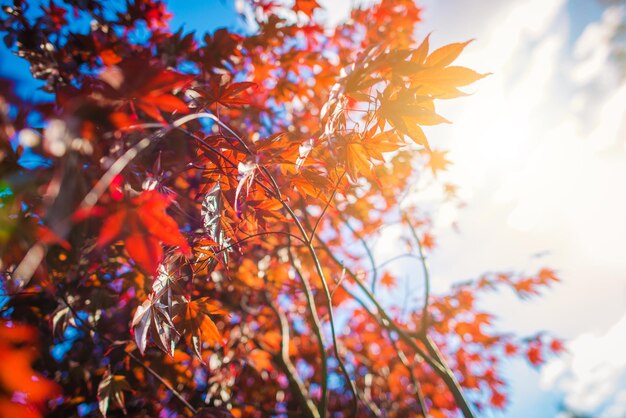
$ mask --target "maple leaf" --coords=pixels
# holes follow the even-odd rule
[[[214,73],[215,69],[228,68],[227,64],[233,64],[238,61],[241,55],[240,46],[242,42],[243,38],[239,35],[230,32],[225,28],[220,28],[212,34],[206,33],[203,38],[205,46],[198,51],[200,62],[207,72]]]
[[[197,357],[201,359],[202,349],[203,344],[212,345],[221,343],[221,337],[217,327],[211,318],[214,315],[227,315],[227,312],[216,306],[208,302],[208,296],[193,300],[187,300],[184,298],[176,307],[178,328],[184,337],[188,346],[192,348]]]
[[[434,237],[431,233],[427,232],[425,233],[424,233],[421,239],[421,245],[422,245],[424,249],[431,250],[435,247],[435,239]]]
[[[428,161],[427,165],[435,176],[437,175],[438,171],[442,171],[447,169],[447,166],[451,163],[446,158],[447,151],[433,150],[427,152]]]
[[[420,60],[426,67],[444,67],[450,64],[457,59],[466,46],[474,40],[470,40],[460,43],[452,43],[439,48],[432,52],[427,58],[423,53],[428,51],[428,37],[424,40],[423,45],[426,47],[426,51],[422,50],[420,54],[413,58]]]
[[[552,352],[557,354],[563,352],[565,349],[564,345],[562,340],[557,339],[553,339],[550,343],[549,347]]]
[[[182,293],[183,289],[178,282],[178,281],[182,279],[180,276],[168,270],[168,268],[164,264],[160,264],[158,270],[158,274],[154,278],[152,285],[152,290],[157,298],[161,297],[168,291],[173,290],[178,293]],[[169,306],[167,307],[171,308],[173,302],[169,301],[168,300]]]
[[[206,194],[202,203],[201,212],[204,229],[208,236],[217,246],[222,247],[225,241],[224,233],[222,229],[221,218],[223,208],[221,188],[219,180]]]
[[[532,278],[524,278],[516,281],[511,284],[516,293],[522,298],[526,298],[530,296],[538,293],[537,286],[537,282]]]
[[[312,18],[314,10],[321,7],[317,1],[318,0],[295,0],[295,3],[292,9],[296,12],[301,12],[305,14],[308,18]]]
[[[47,9],[44,5],[40,6],[45,15],[47,16],[50,21],[57,29],[62,27],[63,25],[67,24],[67,20],[66,15],[67,11],[63,8],[58,6],[52,2],[51,0]]]
[[[518,350],[518,347],[514,344],[509,342],[504,345],[504,351],[506,355],[511,356],[517,354]]]
[[[144,20],[150,29],[167,28],[167,21],[173,16],[165,9],[165,3],[158,0],[139,0],[132,2],[127,2],[126,14],[118,13],[120,20],[127,21],[130,25],[134,25],[137,20]]]
[[[315,198],[319,198],[326,202],[327,200],[324,194],[324,192],[328,190],[331,185],[331,183],[327,176],[313,169],[305,168],[300,171],[300,175],[294,176],[291,180],[291,186],[295,188],[302,196],[309,196]]]
[[[542,355],[541,350],[538,344],[533,344],[527,349],[526,354],[528,360],[532,365],[537,366],[543,363],[544,361]]]
[[[143,14],[148,25],[151,29],[160,28],[167,28],[168,26],[167,21],[172,18],[173,15],[166,10],[166,5],[160,1],[154,2],[148,2],[144,1],[147,5],[146,9]]]
[[[379,161],[384,161],[384,156],[382,154],[396,151],[405,145],[400,137],[392,130],[378,133],[372,137],[367,133],[363,140],[363,144],[368,155],[372,158]]]
[[[396,281],[395,277],[390,274],[389,272],[385,272],[381,278],[380,281],[381,285],[382,285],[388,288],[392,288],[392,287],[396,286]]]
[[[123,238],[128,255],[150,274],[155,274],[163,257],[163,250],[161,243],[179,247],[184,254],[191,255],[191,250],[185,238],[181,233],[175,220],[166,214],[166,210],[172,199],[158,192],[154,191],[145,191],[131,200],[129,205],[123,205],[115,212],[106,218],[97,241],[97,246],[101,248],[115,239]]]
[[[99,410],[105,418],[106,418],[109,408],[111,400],[113,400],[114,404],[122,410],[126,414],[124,391],[130,391],[132,390],[124,375],[114,375],[107,371],[104,376],[98,387],[97,394]]]
[[[444,193],[450,198],[457,196],[458,186],[452,183],[446,183],[443,185],[444,189]]]
[[[246,198],[250,191],[255,179],[256,174],[259,167],[257,164],[251,161],[247,161],[238,163],[239,180],[235,196],[235,210],[237,213],[239,206],[239,197],[245,186],[246,192]]]
[[[410,76],[411,82],[411,87],[416,89],[416,93],[426,95],[440,99],[448,99],[465,95],[465,93],[459,91],[457,87],[465,86],[481,79],[490,74],[481,74],[467,68],[458,66],[449,66],[460,54],[463,50],[471,41],[460,43],[453,43],[442,47],[427,55],[429,38],[427,36],[420,46],[414,51],[411,61],[418,64],[418,70],[413,72]]]
[[[468,310],[472,309],[474,305],[475,298],[473,293],[471,291],[467,290],[462,290],[456,295],[459,305],[459,309]]]
[[[506,396],[502,393],[494,390],[490,399],[490,403],[495,407],[499,409],[503,409],[506,406],[507,400]]]
[[[388,86],[383,94],[379,96],[380,105],[378,111],[381,125],[385,120],[389,122],[393,128],[408,136],[416,143],[423,146],[428,150],[430,150],[429,144],[423,131],[419,125],[434,125],[442,123],[451,123],[447,120],[436,113],[435,114],[433,100],[425,96],[417,96],[415,90],[405,88],[395,91]]]
[[[346,171],[352,179],[356,181],[359,177],[359,175],[366,175],[371,172],[371,164],[364,144],[360,140],[356,139],[357,140],[348,141],[345,145],[345,157]]]
[[[136,344],[141,354],[144,354],[148,341],[148,337],[151,336],[154,343],[162,350],[172,356],[174,351],[176,331],[166,305],[165,305],[151,294],[136,310],[131,324],[134,334]]]
[[[272,370],[271,354],[265,351],[258,349],[254,349],[248,354],[249,356],[251,365],[260,373],[266,370]]]
[[[52,327],[52,331],[55,336],[62,337],[69,326],[76,326],[75,319],[70,310],[67,306],[61,306],[51,314]]]
[[[119,103],[132,103],[150,117],[161,122],[166,123],[161,112],[172,113],[172,112],[187,113],[189,107],[180,99],[171,92],[182,88],[190,82],[190,77],[172,70],[164,69],[156,63],[146,65],[145,60],[135,59],[127,59],[114,66],[109,67],[100,75],[100,79],[107,85],[102,92],[105,96]]]
[[[251,82],[241,82],[229,84],[222,83],[222,79],[217,77],[212,77],[208,85],[194,87],[193,91],[197,92],[203,99],[199,100],[202,106],[209,107],[215,104],[220,104],[228,108],[240,107],[250,103],[250,99],[241,97],[241,94],[246,90],[252,87],[256,87],[258,84]]]
[[[559,282],[560,280],[557,275],[555,271],[549,268],[541,268],[537,275],[538,282],[542,284],[547,285],[551,283],[552,282]]]
[[[351,178],[356,181],[361,176],[371,177],[374,174],[372,168],[374,164],[373,160],[384,161],[384,157],[383,153],[396,151],[404,145],[393,131],[389,131],[379,133],[372,138],[368,132],[362,136],[358,134],[354,133],[339,138],[340,150],[340,154],[345,163],[345,167],[346,171]]]

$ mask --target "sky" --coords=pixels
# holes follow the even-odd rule
[[[505,291],[481,300],[490,310],[499,314],[498,328],[528,335],[542,329],[567,339],[568,353],[536,370],[521,362],[508,363],[505,370],[514,397],[506,412],[493,417],[556,418],[561,405],[598,418],[626,418],[626,303],[626,116],[626,86],[619,68],[611,58],[611,39],[625,15],[625,9],[603,7],[593,0],[423,0],[423,21],[417,29],[421,38],[430,32],[433,47],[475,38],[462,55],[458,63],[491,75],[470,87],[471,96],[441,104],[438,112],[454,123],[426,130],[431,144],[449,151],[448,157],[453,163],[440,179],[457,183],[466,206],[461,210],[450,205],[437,213],[435,226],[438,248],[429,259],[434,289],[443,291],[457,280],[478,276],[485,270],[532,271],[543,265],[557,270],[563,282],[533,301],[523,302]],[[169,5],[174,14],[173,29],[183,25],[201,32],[219,26],[236,27],[233,3],[226,0],[203,3],[170,1]],[[0,45],[0,73],[24,78],[28,67],[22,61],[10,59]],[[323,0],[329,25],[344,18],[352,0]],[[389,228],[377,247],[377,258],[384,261],[393,255],[392,243],[399,231]],[[429,196],[415,196],[416,201]]]
[[[511,294],[499,293],[483,301],[500,316],[499,327],[524,334],[543,329],[567,339],[569,353],[536,371],[515,363],[508,369],[514,399],[504,417],[555,417],[561,403],[578,412],[604,418],[626,418],[626,346],[626,222],[626,150],[626,88],[619,69],[610,56],[610,40],[624,17],[624,10],[616,7],[606,9],[591,1],[543,0],[433,0],[425,2],[423,34],[431,32],[434,45],[475,38],[459,61],[477,71],[494,73],[472,87],[473,95],[439,107],[439,111],[454,123],[429,130],[431,143],[442,143],[453,163],[445,177],[458,183],[467,206],[461,211],[449,211],[438,218],[439,248],[430,259],[434,279],[440,288],[459,278],[476,276],[485,270],[532,270],[544,264],[556,269],[564,282],[532,302],[520,302]],[[452,221],[459,225],[459,233],[448,227]]]

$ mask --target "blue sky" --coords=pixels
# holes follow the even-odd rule
[[[622,418],[626,416],[626,370],[626,315],[626,257],[622,256],[626,243],[626,154],[624,143],[626,136],[626,87],[609,55],[611,37],[624,15],[624,9],[603,9],[593,0],[424,0],[424,23],[418,28],[421,36],[433,31],[432,46],[476,38],[461,59],[463,65],[494,74],[474,86],[472,96],[441,106],[440,112],[455,124],[432,128],[427,132],[432,142],[450,150],[451,168],[442,179],[457,182],[468,207],[460,211],[453,207],[442,208],[435,223],[439,247],[430,260],[435,289],[443,291],[456,280],[478,275],[485,270],[532,270],[545,264],[557,269],[565,282],[531,303],[518,302],[512,294],[499,293],[482,301],[500,315],[499,327],[523,334],[543,329],[569,339],[569,354],[536,371],[518,361],[506,366],[513,398],[510,409],[494,417],[529,418],[551,418],[557,416],[560,404],[603,418]],[[169,1],[173,13],[172,28],[184,27],[199,33],[222,26],[240,28],[232,1]],[[10,55],[0,42],[0,74],[17,79],[23,95],[37,94],[26,63]],[[378,247],[377,258],[385,261],[393,256],[391,243],[400,231],[388,228]],[[334,22],[344,16],[349,0],[330,0],[323,2]],[[436,191],[414,195],[415,201],[437,200]],[[395,267],[400,270],[411,268],[399,262]],[[460,233],[454,232],[452,222],[459,225]]]

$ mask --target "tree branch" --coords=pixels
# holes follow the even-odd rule
[[[300,403],[305,409],[305,416],[309,418],[320,418],[320,413],[311,399],[306,388],[303,383],[289,357],[289,325],[285,316],[273,302],[267,292],[264,293],[266,301],[270,307],[275,313],[279,319],[281,331],[281,343],[280,354],[275,356],[281,366],[285,372],[290,385]]]
[[[320,411],[327,411],[327,395],[328,391],[327,387],[328,383],[328,369],[327,358],[324,341],[322,333],[321,324],[312,292],[311,287],[308,281],[301,272],[296,263],[296,259],[293,253],[290,241],[289,250],[289,257],[292,265],[295,270],[296,274],[300,281],[304,290],[308,309],[311,316],[311,320],[319,346],[321,363],[321,383],[322,397],[320,405]]]

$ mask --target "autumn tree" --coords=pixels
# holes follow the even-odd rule
[[[132,0],[111,3],[98,0],[51,0],[40,6],[17,0],[3,8],[1,26],[6,46],[29,63],[33,77],[41,81],[51,101],[29,102],[15,94],[12,80],[0,80],[1,265],[0,416],[231,416],[474,416],[485,409],[506,407],[507,391],[500,367],[506,357],[521,355],[537,366],[549,353],[561,351],[561,342],[543,333],[523,338],[496,330],[492,323],[494,315],[479,308],[479,294],[506,286],[525,298],[558,280],[550,268],[533,273],[493,272],[453,286],[447,294],[431,294],[427,256],[436,246],[430,211],[406,202],[417,179],[428,175],[447,199],[458,200],[455,184],[441,184],[436,174],[449,164],[444,150],[428,141],[422,127],[449,122],[435,110],[436,102],[465,95],[460,89],[486,76],[454,63],[468,41],[432,48],[428,38],[415,39],[421,9],[411,0],[387,0],[352,11],[349,20],[331,29],[322,25],[323,11],[315,0],[250,0],[243,5],[240,31],[220,29],[200,35],[168,28],[171,15],[160,0]],[[403,304],[392,260],[378,261],[372,245],[387,226],[400,224],[406,231],[400,245],[421,272],[408,272],[424,291]]]

